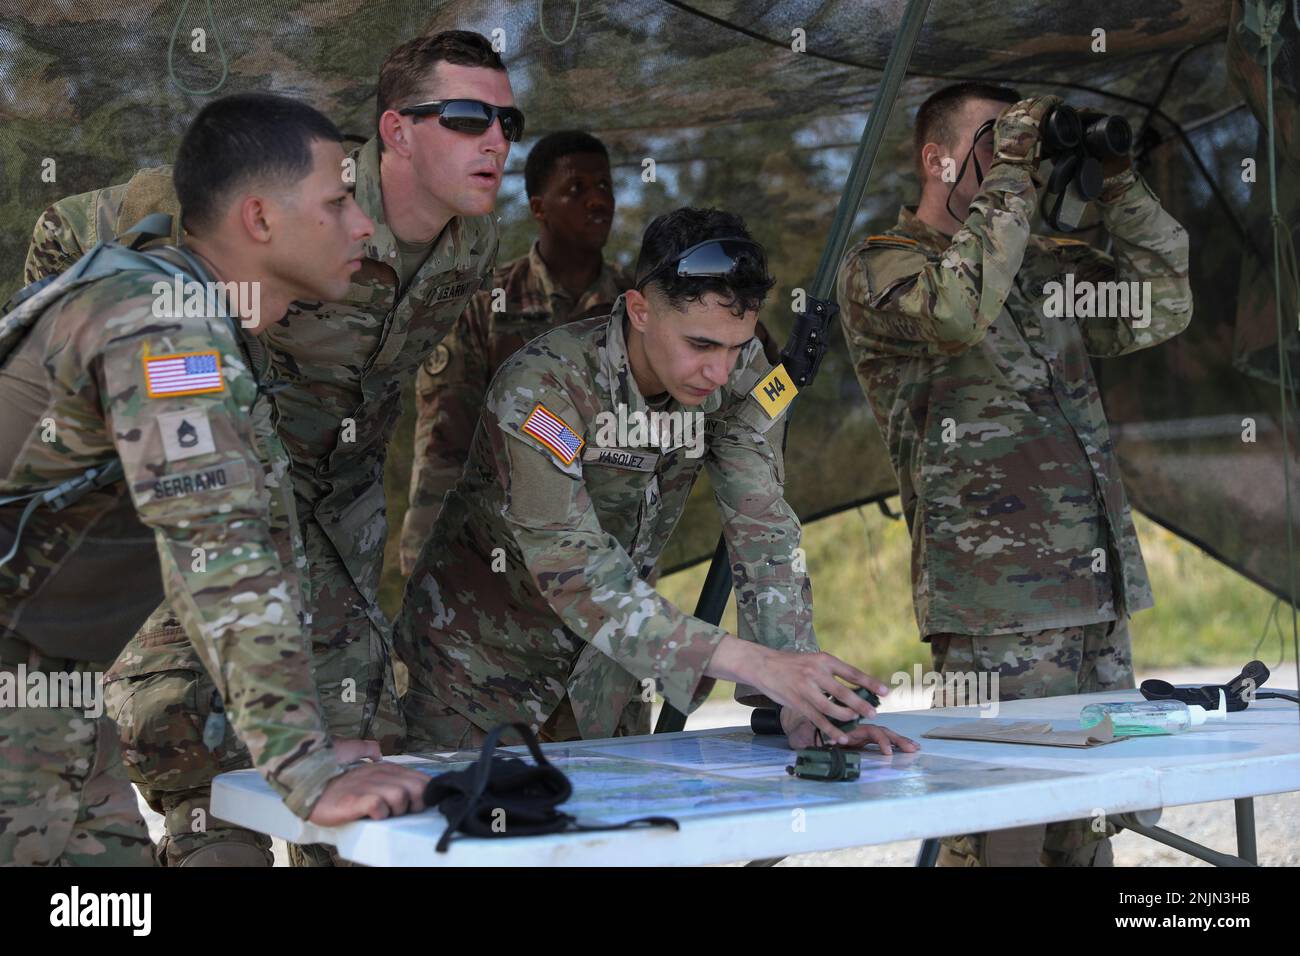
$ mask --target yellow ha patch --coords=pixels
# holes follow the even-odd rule
[[[775,419],[781,414],[798,392],[798,390],[782,364],[775,367],[750,393],[770,419]]]

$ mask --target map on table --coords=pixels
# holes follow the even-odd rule
[[[617,739],[593,745],[587,742],[545,747],[546,758],[570,778],[575,793],[560,809],[586,823],[611,823],[646,815],[692,816],[905,796],[1036,779],[1053,775],[1048,771],[1007,769],[966,760],[896,752],[891,758],[870,750],[861,753],[861,779],[851,782],[800,781],[785,770],[795,759],[782,738],[755,737],[744,730],[722,735]],[[435,755],[406,765],[432,776],[470,766],[479,755],[475,752]],[[528,754],[524,746],[501,749],[516,756]]]
[[[748,781],[689,772],[669,766],[648,769],[644,763],[616,755],[574,751],[548,753],[546,758],[568,777],[575,792],[559,809],[578,818],[582,823],[613,823],[641,816],[687,816],[786,806],[794,795],[809,803],[835,802],[831,795],[804,795],[790,785],[798,784],[779,767],[770,780]],[[408,763],[409,767],[432,776],[469,767],[474,760],[424,761]]]

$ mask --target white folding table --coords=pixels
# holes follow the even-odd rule
[[[754,737],[746,727],[543,745],[546,756],[572,778],[575,795],[561,808],[585,823],[609,823],[648,815],[671,816],[680,822],[680,831],[658,828],[488,839],[457,836],[444,854],[434,850],[446,822],[438,811],[322,829],[294,817],[254,770],[219,775],[213,787],[212,812],[222,819],[296,843],[333,843],[344,859],[375,866],[443,865],[693,865],[740,861],[769,861],[788,855],[1082,818],[1104,817],[1218,864],[1254,862],[1253,796],[1300,789],[1300,708],[1286,701],[1267,700],[1178,736],[1133,738],[1087,750],[921,738],[925,732],[943,724],[982,719],[978,707],[935,709],[881,714],[877,722],[918,741],[923,749],[914,754],[863,752],[861,778],[853,783],[796,780],[784,770],[794,759],[781,737]],[[1227,799],[1236,800],[1240,858],[1210,851],[1151,825],[1152,816],[1133,812]],[[1135,690],[1001,703],[998,719],[1051,720],[1056,727],[1077,727],[1079,712],[1087,703],[1141,699]],[[431,774],[467,766],[477,753],[390,757]]]

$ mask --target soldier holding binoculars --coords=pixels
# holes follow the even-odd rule
[[[1075,113],[1054,96],[1022,97],[1006,87],[966,83],[939,90],[921,106],[915,126],[914,156],[923,187],[918,207],[903,207],[896,226],[855,246],[843,261],[837,284],[841,318],[857,374],[890,450],[913,543],[914,606],[922,638],[930,643],[936,672],[997,673],[1002,700],[1134,687],[1127,618],[1153,601],[1090,359],[1114,357],[1157,344],[1183,331],[1191,317],[1187,235],[1131,167],[1123,120]],[[1082,820],[945,839],[939,865],[1108,865],[1111,859],[1108,824]],[[1110,255],[1076,239],[1032,235],[1031,220],[1041,190],[1054,197],[1045,218],[1058,231],[1074,228],[1085,204],[1095,200],[1114,245]],[[1142,286],[1143,315],[1130,309],[1062,311],[1052,295],[1063,287],[1085,291],[1117,282]],[[1052,160],[1051,174],[1039,169],[1040,160]]]

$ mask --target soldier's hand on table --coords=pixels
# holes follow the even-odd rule
[[[781,706],[790,708],[811,721],[828,743],[846,744],[850,739],[831,722],[845,721],[858,717],[875,717],[876,711],[870,704],[856,695],[852,687],[836,678],[873,690],[882,697],[888,693],[888,686],[827,652],[805,654],[775,650],[727,635],[718,646],[706,674],[752,686]]]
[[[424,810],[423,794],[430,777],[393,763],[377,763],[353,768],[330,780],[308,818],[310,822],[323,826],[334,826],[364,818],[380,819]]]
[[[382,755],[378,742],[371,740],[351,738],[339,738],[335,737],[333,743],[336,758],[340,764],[347,765],[366,759],[381,760]]]
[[[845,746],[852,748],[860,748],[874,743],[884,755],[892,755],[894,746],[907,754],[921,749],[919,744],[880,725],[860,724],[851,730],[848,735],[849,742]],[[788,708],[782,708],[780,712],[781,724],[786,733],[789,748],[796,750],[817,745],[814,724]]]
[[[786,706],[779,709],[779,717],[781,726],[786,735],[788,746],[794,750],[816,746],[818,742],[816,738],[816,726],[809,720]]]

